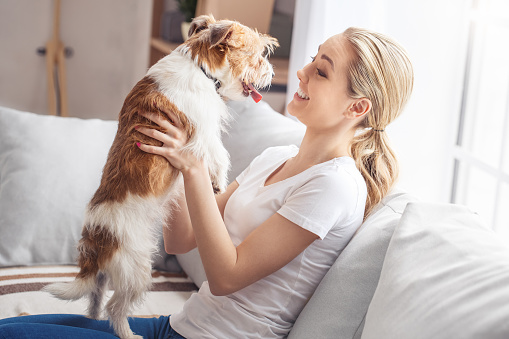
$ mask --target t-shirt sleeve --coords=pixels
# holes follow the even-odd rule
[[[317,235],[323,239],[333,226],[347,223],[359,207],[359,189],[357,181],[346,171],[340,171],[337,172],[323,173],[311,178],[291,193],[277,213],[303,228]]]

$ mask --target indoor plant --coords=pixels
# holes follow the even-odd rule
[[[185,17],[185,21],[183,22],[181,27],[183,39],[186,40],[188,35],[190,24],[192,20],[195,16],[197,3],[197,0],[177,0],[179,10],[183,13]]]

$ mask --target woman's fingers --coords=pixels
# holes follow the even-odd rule
[[[154,113],[139,113],[143,116],[155,123],[164,128],[166,128],[170,126],[174,126],[178,128],[182,128],[182,124],[180,120],[177,116],[173,111],[168,111],[160,109],[158,109],[161,113],[165,114],[169,119],[171,121],[167,121],[169,120],[163,118],[160,114]]]
[[[164,144],[168,144],[172,143],[173,139],[167,134],[151,128],[143,127],[139,126],[141,127],[136,127],[136,130],[141,133],[145,135],[161,142]]]
[[[170,120],[172,125],[173,125],[178,128],[182,128],[182,125],[180,120],[177,116],[173,111],[167,111],[163,109],[159,109],[162,113],[166,114],[166,115]]]
[[[171,137],[180,139],[184,138],[184,134],[181,130],[182,127],[181,124],[173,113],[171,113],[170,119],[172,119],[172,123],[162,117],[158,114],[154,113],[140,113],[140,115],[144,117],[153,122],[165,130],[167,135]],[[168,114],[166,111],[162,113]]]
[[[154,123],[161,127],[165,131],[160,131],[154,128],[142,126],[136,126],[135,129],[139,132],[153,139],[161,142],[162,146],[145,145],[140,143],[136,144],[144,151],[149,153],[167,156],[167,153],[176,150],[180,150],[187,143],[188,139],[187,134],[177,126],[175,126],[159,114],[155,113],[140,112],[139,114]],[[169,113],[165,112],[163,113],[167,114]]]
[[[139,114],[160,127],[165,131],[160,131],[152,127],[136,126],[137,131],[153,139],[161,142],[162,146],[155,146],[138,142],[137,145],[142,151],[153,154],[163,156],[169,161],[171,165],[180,170],[194,165],[200,161],[191,153],[182,151],[183,147],[188,143],[189,136],[183,128],[182,124],[176,115],[172,112],[160,111],[166,114],[171,121],[156,113],[152,113],[140,112]]]
[[[159,126],[165,129],[167,129],[173,126],[172,123],[171,123],[165,119],[162,118],[159,114],[153,113],[140,112],[139,114],[149,120],[153,122]]]
[[[142,144],[138,142],[136,145],[143,151],[147,153],[164,156],[164,150],[163,148],[145,144]]]

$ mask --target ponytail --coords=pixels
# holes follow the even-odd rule
[[[351,146],[351,152],[357,167],[363,176],[367,186],[368,193],[364,216],[365,219],[372,210],[386,195],[392,187],[398,176],[399,170],[398,162],[394,153],[389,146],[387,136],[385,131],[371,129],[355,137]]]
[[[358,168],[365,180],[368,193],[364,215],[365,219],[377,204],[384,198],[393,186],[398,177],[399,167],[395,154],[390,146],[388,136],[385,130],[386,126],[400,115],[411,93],[413,85],[413,72],[411,63],[404,49],[396,42],[390,38],[381,34],[363,29],[355,28],[349,28],[343,33],[353,48],[354,56],[350,62],[348,75],[349,89],[349,95],[353,98],[368,98],[373,106],[357,128],[364,129],[354,137],[350,150]]]

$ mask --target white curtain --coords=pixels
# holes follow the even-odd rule
[[[403,115],[391,125],[388,130],[401,164],[401,172],[399,186],[425,200],[448,201],[450,194],[450,182],[452,170],[451,151],[456,135],[457,119],[460,108],[468,31],[468,19],[471,0],[436,0],[418,1],[396,0],[296,0],[287,92],[287,103],[291,100],[298,86],[296,71],[310,61],[309,57],[316,54],[318,46],[331,36],[342,32],[350,26],[364,27],[392,36],[404,46],[410,55],[414,66],[415,80],[413,95]]]
[[[386,0],[296,0],[295,9],[288,82],[287,93],[287,103],[291,100],[298,86],[297,71],[310,61],[310,56],[316,55],[318,46],[328,38],[334,35],[342,32],[350,26],[367,27],[381,31],[383,27],[385,6]]]

